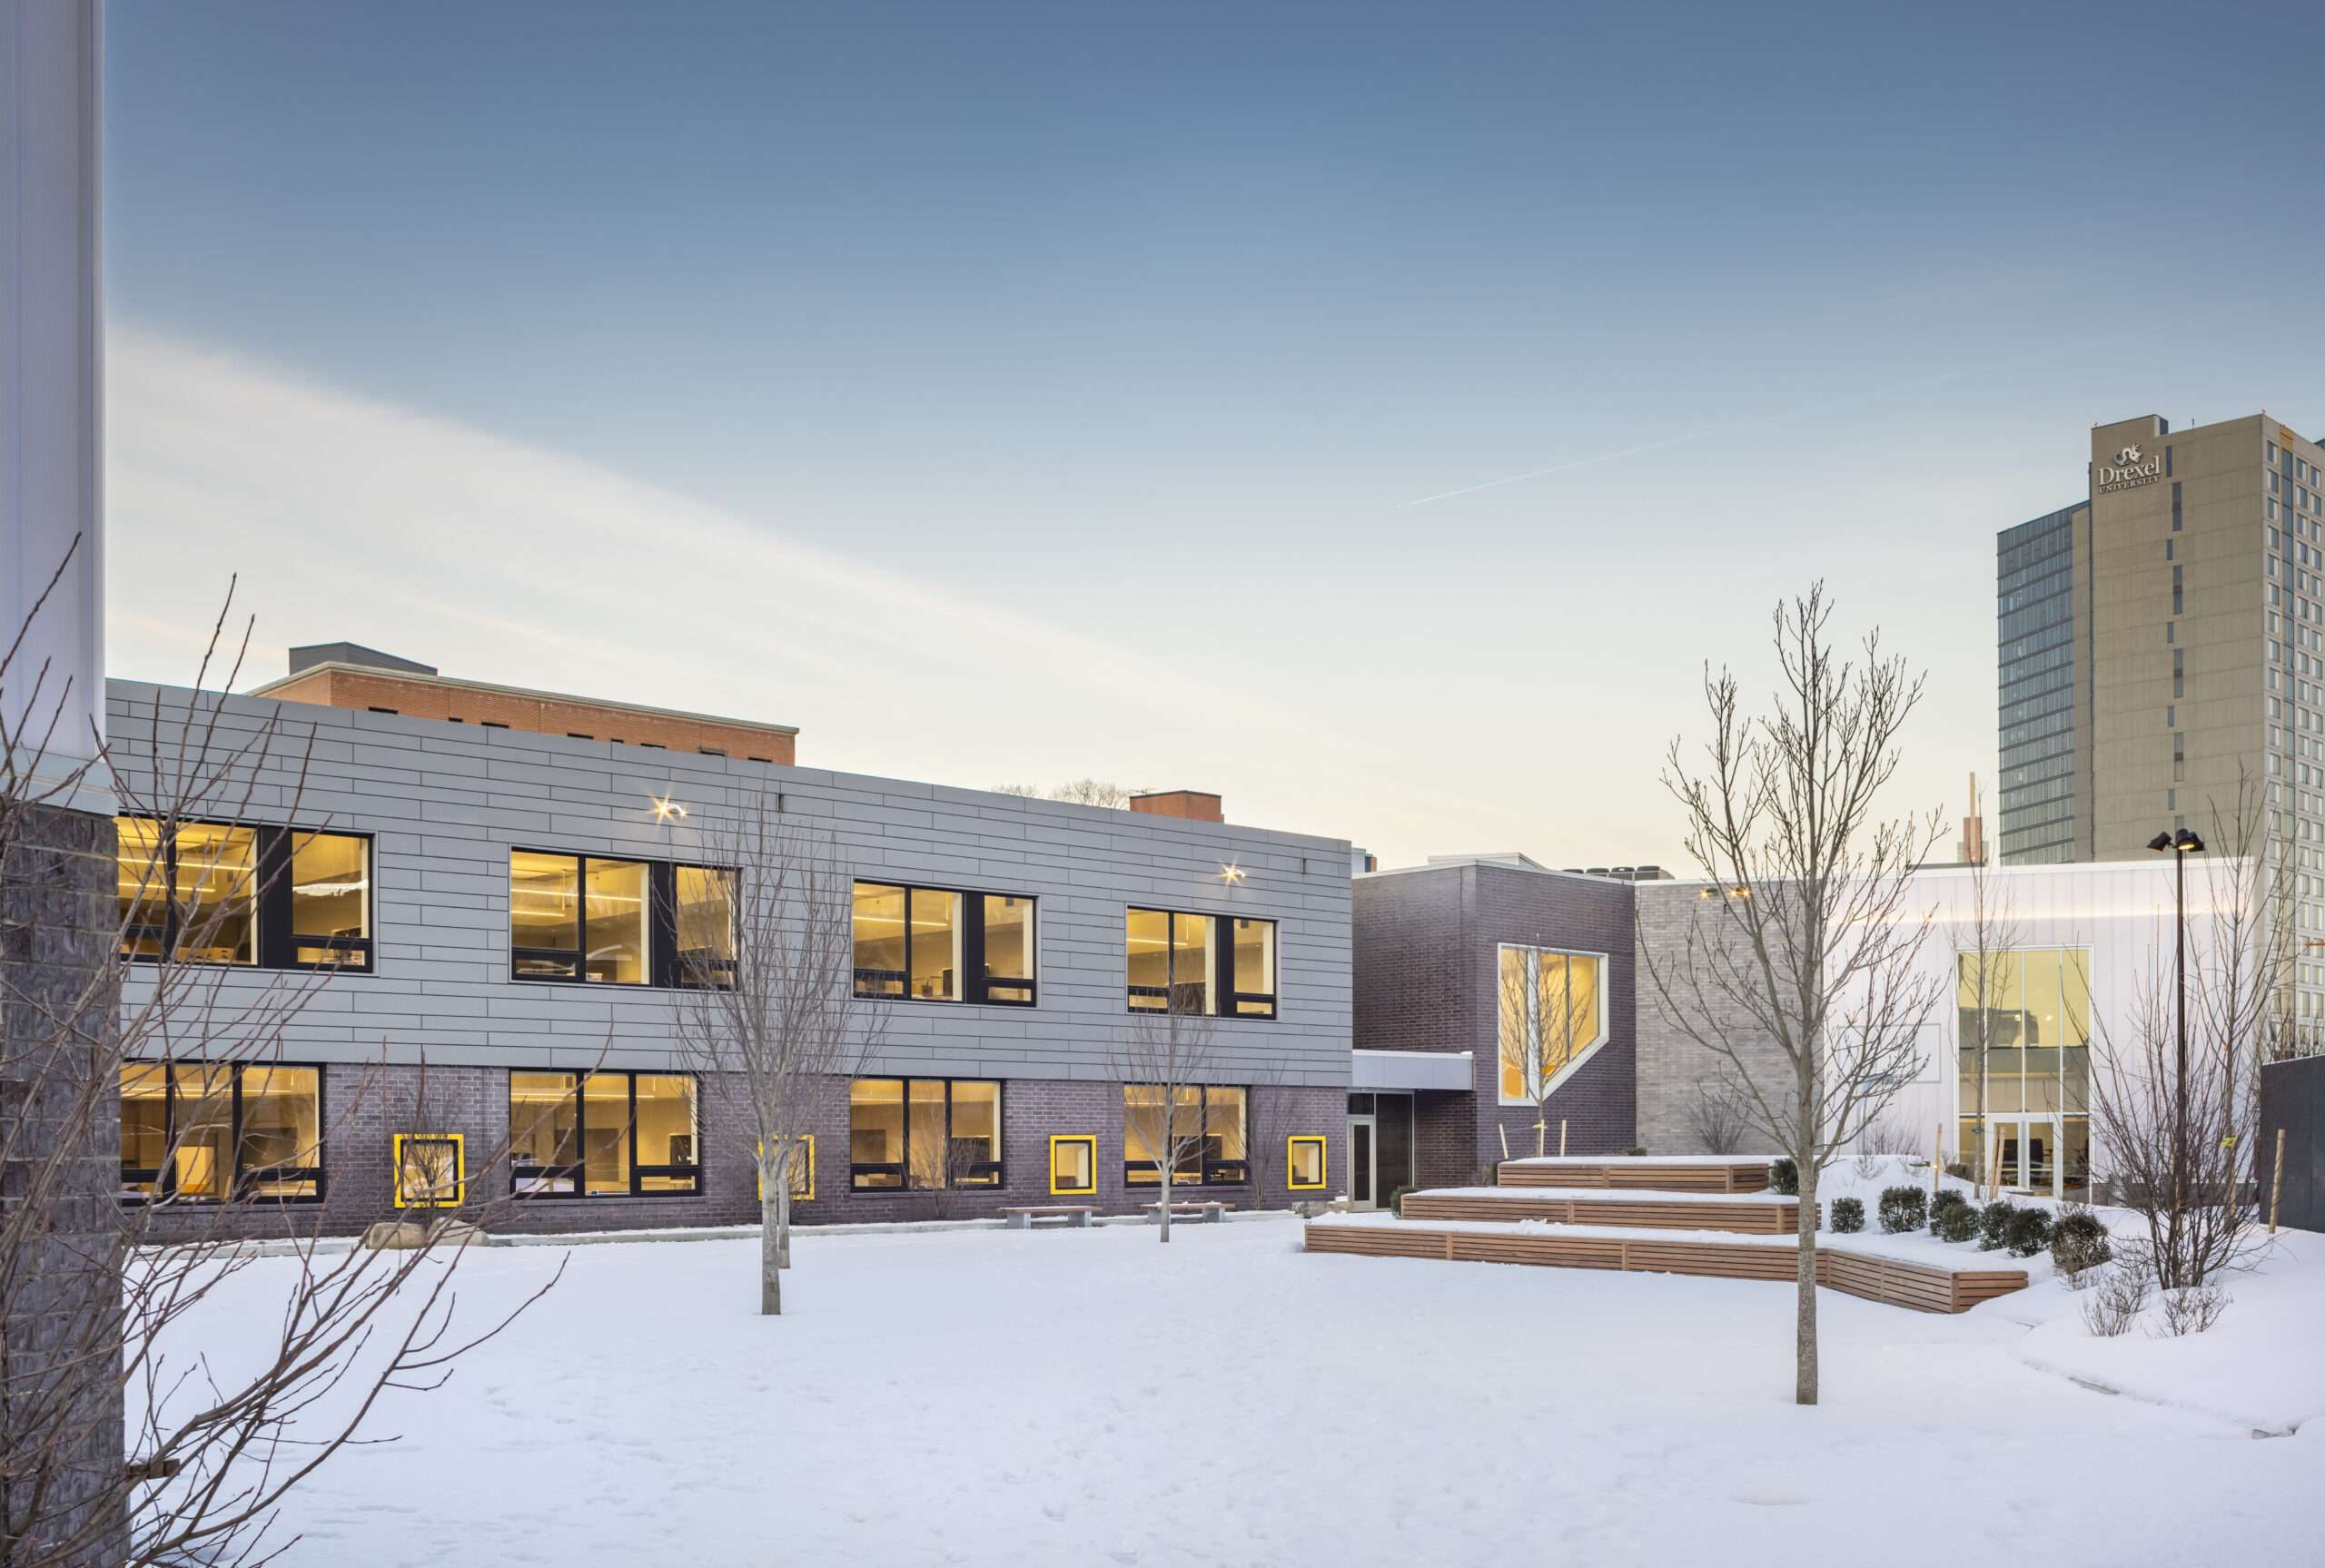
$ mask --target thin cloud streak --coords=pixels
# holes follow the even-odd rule
[[[2159,326],[2101,338],[1803,407],[1598,455],[1400,503],[1396,510],[1427,505],[1529,480],[1612,461],[1639,454],[1838,408],[1854,405],[2136,337],[2147,336],[2163,330]]]
[[[1224,742],[1331,752],[1331,736],[1267,696],[1148,656],[1134,630],[1119,642],[1081,636],[1011,608],[796,541],[773,529],[590,463],[331,387],[133,325],[115,324],[109,346],[111,602],[119,674],[183,679],[190,627],[205,626],[233,571],[266,641],[253,650],[252,685],[282,670],[288,645],[349,638],[478,678],[807,725],[802,759],[873,772],[936,752],[955,782],[983,783],[1056,766],[1044,754],[1079,758],[1077,772],[1172,773],[1171,735],[1205,725]]]

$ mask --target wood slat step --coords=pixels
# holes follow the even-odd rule
[[[1537,1165],[1504,1161],[1498,1169],[1500,1187],[1600,1188],[1687,1192],[1746,1192],[1765,1190],[1767,1186],[1767,1162],[1764,1160],[1721,1164],[1658,1164],[1651,1159],[1629,1159],[1598,1163],[1568,1163]]]
[[[1798,1254],[1792,1248],[1701,1241],[1548,1235],[1514,1230],[1433,1229],[1410,1221],[1394,1226],[1306,1225],[1306,1248],[1318,1252],[1682,1274],[1701,1277],[1788,1281],[1796,1277]],[[2027,1287],[2025,1270],[1960,1270],[1821,1247],[1816,1252],[1817,1283],[1843,1293],[1914,1310],[1950,1314]]]
[[[1489,1221],[1545,1220],[1554,1223],[1652,1228],[1722,1230],[1761,1235],[1792,1235],[1797,1224],[1798,1205],[1796,1199],[1772,1199],[1765,1203],[1691,1203],[1685,1198],[1598,1198],[1489,1197],[1454,1192],[1421,1192],[1405,1194],[1401,1212],[1408,1220],[1450,1219]],[[1818,1226],[1822,1220],[1821,1204],[1816,1210]]]

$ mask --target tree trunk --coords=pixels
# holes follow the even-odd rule
[[[788,1269],[791,1266],[790,1245],[790,1195],[788,1189],[788,1172],[791,1168],[791,1157],[787,1155],[780,1163],[786,1178],[777,1186],[777,1254],[778,1269]]]
[[[1166,1166],[1162,1172],[1162,1186],[1159,1194],[1158,1219],[1161,1243],[1167,1244],[1170,1239],[1171,1209],[1175,1175],[1175,1161]]]
[[[780,1315],[781,1221],[780,1211],[784,1194],[787,1191],[787,1173],[776,1165],[763,1162],[760,1169],[762,1223],[761,1272],[762,1281],[761,1315]]]
[[[1796,1405],[1813,1405],[1818,1403],[1818,1361],[1815,1262],[1817,1171],[1812,1159],[1795,1158],[1799,1170],[1796,1336]]]

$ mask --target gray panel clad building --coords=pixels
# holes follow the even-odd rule
[[[223,998],[231,1004],[290,979],[312,991],[266,1060],[242,1067],[213,1115],[235,1119],[232,1138],[188,1138],[202,1091],[159,1070],[124,1087],[123,1177],[129,1196],[193,1200],[252,1183],[287,1200],[273,1222],[346,1229],[375,1219],[390,1198],[394,1135],[460,1134],[470,1150],[513,1149],[506,1167],[468,1171],[483,1194],[526,1193],[510,1229],[578,1230],[756,1220],[756,1176],[733,1086],[693,1080],[672,1043],[671,930],[640,915],[703,862],[687,823],[765,787],[787,818],[830,837],[856,887],[857,988],[887,1015],[876,1058],[818,1132],[796,1211],[803,1223],[921,1218],[934,1202],[908,1148],[970,1151],[940,1202],[949,1214],[1054,1201],[1053,1139],[1091,1138],[1095,1171],[1079,1200],[1122,1210],[1155,1192],[1129,1179],[1121,1085],[1108,1068],[1138,1001],[1139,921],[1170,916],[1187,981],[1190,943],[1205,950],[1218,1056],[1197,1197],[1281,1205],[1284,1150],[1250,1149],[1252,1097],[1272,1097],[1271,1129],[1325,1139],[1330,1187],[1341,1185],[1350,1039],[1350,848],[1346,842],[1134,810],[1109,809],[483,723],[241,695],[213,699],[217,752],[262,744],[163,843],[137,814],[165,785],[186,728],[187,691],[114,681],[109,720],[124,785],[124,908],[141,875],[196,900],[221,864],[258,868],[252,908],[212,938]],[[962,971],[963,941],[984,944],[981,918],[1032,933],[1006,986]],[[160,914],[128,921],[132,959],[176,936]],[[407,673],[398,677],[458,704],[484,688]],[[131,1005],[155,971],[129,963]],[[608,707],[633,726],[656,711]]]

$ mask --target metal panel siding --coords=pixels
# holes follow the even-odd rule
[[[260,821],[282,821],[302,762],[309,775],[296,821],[375,835],[378,974],[333,976],[289,1033],[289,1054],[322,1061],[416,1060],[419,1051],[514,1068],[585,1065],[603,1048],[622,1067],[669,1067],[667,991],[517,982],[508,978],[507,855],[510,847],[693,859],[685,833],[657,825],[647,802],[665,793],[682,802],[712,803],[765,780],[800,820],[834,833],[856,874],[1034,895],[1039,902],[1040,1005],[1034,1009],[896,1003],[883,1070],[1015,1078],[1103,1080],[1107,1047],[1125,1028],[1123,911],[1131,903],[1278,921],[1279,1021],[1219,1021],[1226,1079],[1282,1071],[1288,1083],[1345,1088],[1351,1031],[1349,856],[1346,842],[843,774],[260,699],[226,697],[225,726],[247,737],[279,709],[283,719],[276,762],[259,777]],[[158,702],[165,745],[185,712],[186,692],[116,680],[108,685],[120,768],[146,788]],[[254,988],[263,977],[231,974],[228,992]],[[1231,889],[1219,873],[1232,863],[1247,874]]]

